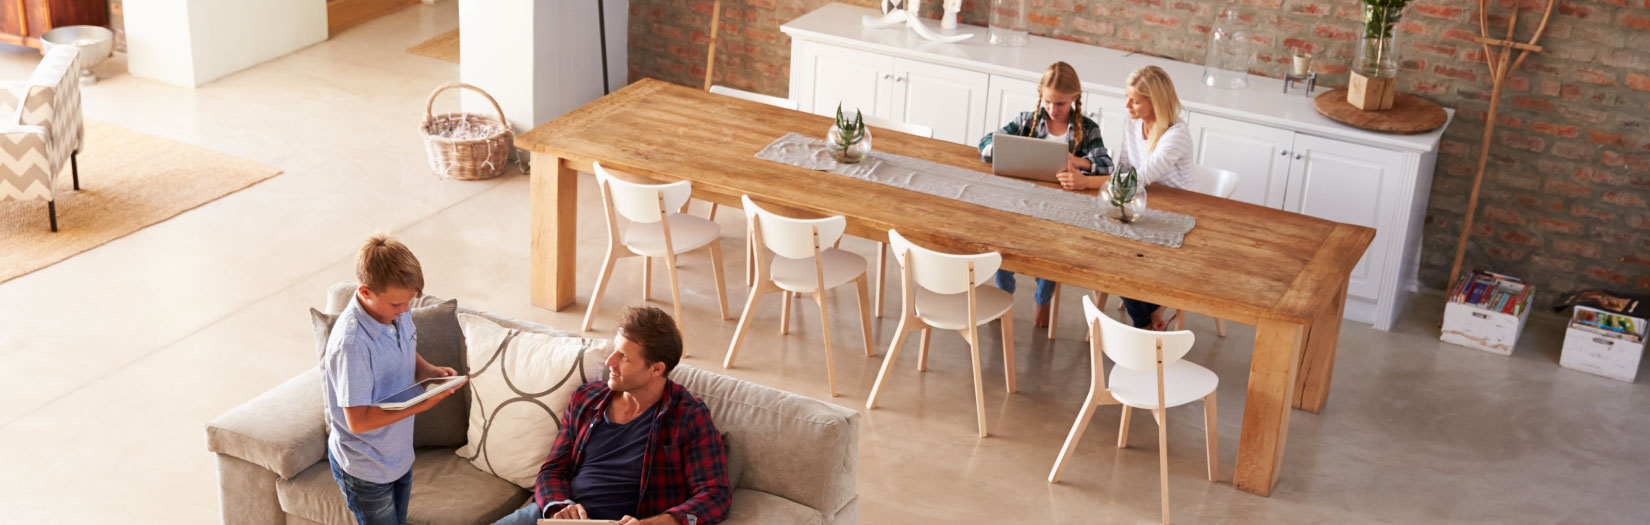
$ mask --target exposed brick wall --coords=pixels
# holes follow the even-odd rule
[[[1650,28],[1650,0],[1559,0],[1541,43],[1547,52],[1533,55],[1506,81],[1472,239],[1463,266],[1481,266],[1528,278],[1540,288],[1542,304],[1555,292],[1590,286],[1650,292]],[[1360,30],[1359,3],[1348,0],[1032,0],[1032,34],[1202,63],[1213,13],[1226,5],[1246,9],[1261,49],[1252,73],[1275,77],[1284,74],[1292,48],[1312,51],[1323,85],[1343,85]],[[1476,0],[1413,0],[1399,25],[1400,89],[1459,110],[1443,138],[1424,230],[1420,273],[1423,287],[1444,288],[1471,186],[1492,88],[1482,46],[1469,40],[1480,33]],[[789,39],[778,26],[830,2],[823,0],[724,0],[715,82],[782,97],[788,93]],[[702,86],[712,1],[706,0],[631,0],[629,69],[632,78],[651,77],[692,86]],[[1488,25],[1505,28],[1510,6],[1523,3],[1518,40],[1527,39],[1546,4],[1539,0],[1493,0]],[[964,0],[961,23],[987,25],[986,0]],[[927,0],[923,13],[937,19],[940,1]],[[846,3],[876,7],[877,2],[857,0]]]

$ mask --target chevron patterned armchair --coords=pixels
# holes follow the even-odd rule
[[[0,201],[42,199],[47,200],[51,231],[58,231],[55,204],[58,180],[68,163],[75,191],[79,191],[77,158],[84,137],[76,61],[80,50],[71,46],[56,46],[49,51],[26,82],[0,83]]]

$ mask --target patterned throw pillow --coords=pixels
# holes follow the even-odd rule
[[[457,316],[466,338],[470,399],[467,443],[456,452],[478,468],[526,489],[531,489],[560,429],[560,420],[573,391],[587,382],[601,379],[605,371],[604,363],[612,345],[610,341],[576,337],[559,337],[505,328],[483,317],[461,313]]]

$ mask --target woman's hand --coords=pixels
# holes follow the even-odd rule
[[[1096,184],[1091,183],[1091,179],[1098,179],[1101,177],[1093,177],[1087,176],[1079,172],[1067,170],[1055,174],[1060,183],[1062,188],[1068,190],[1082,190],[1100,187]]]

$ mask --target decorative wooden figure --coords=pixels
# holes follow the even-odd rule
[[[1367,111],[1387,110],[1393,107],[1396,91],[1395,78],[1369,78],[1353,70],[1350,75],[1347,98],[1348,103],[1360,110]]]
[[[1509,72],[1518,68],[1531,52],[1540,52],[1544,49],[1537,44],[1546,28],[1556,0],[1549,0],[1539,24],[1528,42],[1514,42],[1513,38],[1517,23],[1519,7],[1515,4],[1508,18],[1508,25],[1505,38],[1492,38],[1487,16],[1490,0],[1480,0],[1479,18],[1482,36],[1473,39],[1484,45],[1486,63],[1492,76],[1492,89],[1489,108],[1486,114],[1480,155],[1450,274],[1451,280],[1458,277],[1476,209],[1498,112],[1500,95]],[[1516,59],[1510,58],[1514,49],[1521,50]]]

